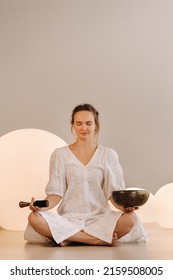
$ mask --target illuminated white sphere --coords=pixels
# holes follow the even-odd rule
[[[51,154],[53,150],[59,147],[65,146],[66,144],[62,139],[55,135],[46,131],[37,129],[22,129],[20,130],[13,131],[1,137],[0,138],[0,184],[1,188],[0,203],[1,207],[0,216],[0,226],[9,230],[24,230],[27,224],[27,217],[30,211],[28,207],[24,208],[19,208],[19,201],[26,201],[30,202],[32,195],[36,199],[45,199],[45,187],[48,181],[49,173],[49,163]]]
[[[167,228],[173,228],[173,217],[172,219],[173,211],[173,183],[170,183],[160,188],[156,193],[154,199],[154,209],[156,218],[156,222],[162,227]]]
[[[143,223],[155,223],[156,221],[154,210],[154,204],[153,206],[154,196],[151,192],[147,202],[143,205],[139,207],[139,208],[136,212],[139,217]]]

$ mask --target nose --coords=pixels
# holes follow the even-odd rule
[[[86,130],[87,127],[86,124],[82,124],[81,128],[83,129],[81,130]]]

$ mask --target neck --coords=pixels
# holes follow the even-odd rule
[[[95,149],[98,145],[96,142],[92,141],[83,141],[79,139],[78,138],[74,144],[73,144],[76,148],[85,149]]]

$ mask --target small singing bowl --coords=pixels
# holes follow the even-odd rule
[[[128,207],[138,207],[144,205],[147,201],[149,197],[150,193],[149,191],[145,190],[119,190],[117,191],[113,191],[112,194],[112,198],[113,200],[116,204],[125,208]]]

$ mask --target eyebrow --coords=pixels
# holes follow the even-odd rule
[[[81,124],[83,122],[79,121],[76,121],[76,123]],[[86,121],[86,123],[92,123],[92,121]]]

